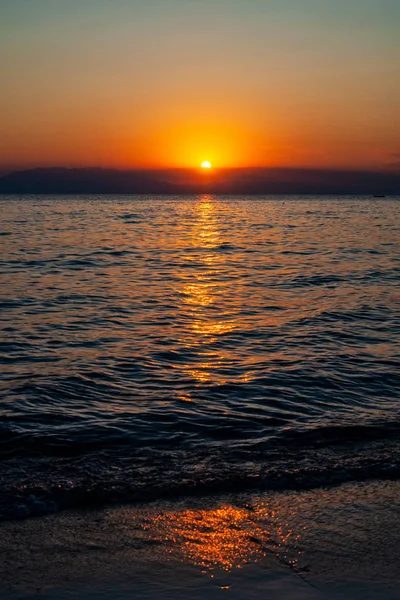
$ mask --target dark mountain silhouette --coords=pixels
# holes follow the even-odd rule
[[[400,194],[400,175],[392,172],[373,172],[319,169],[273,168],[217,169],[206,173],[188,169],[154,170],[122,170],[95,168],[85,168],[75,169],[74,168],[40,168],[14,172],[0,178],[0,194],[188,194],[199,193],[234,194]]]
[[[110,194],[114,193],[121,194],[129,194],[174,192],[174,185],[168,185],[154,177],[151,172],[131,171],[122,171],[110,169],[92,168],[73,169],[63,168],[40,168],[15,172],[0,178],[0,193],[59,194]]]

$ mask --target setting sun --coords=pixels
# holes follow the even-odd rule
[[[206,169],[210,169],[212,166],[210,162],[208,161],[204,161],[203,163],[202,161],[201,168]]]

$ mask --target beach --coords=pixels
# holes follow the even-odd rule
[[[348,484],[338,487],[299,492],[228,495],[105,508],[101,510],[70,511],[39,518],[1,524],[0,596],[6,600],[34,598],[54,600],[93,598],[147,598],[235,598],[305,599],[330,598],[399,599],[400,570],[396,549],[399,543],[400,483],[376,481],[365,484]]]

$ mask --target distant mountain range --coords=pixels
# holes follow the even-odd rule
[[[383,194],[391,195],[400,194],[400,175],[392,172],[373,172],[320,169],[274,168],[216,169],[206,173],[188,169],[152,170],[123,170],[96,168],[56,168],[39,168],[14,172],[0,177],[0,194],[174,194],[197,194],[202,193],[225,194]]]

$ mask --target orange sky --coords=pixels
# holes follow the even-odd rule
[[[67,3],[56,0],[0,2],[0,70],[2,89],[0,100],[0,168],[51,165],[133,167],[193,167],[208,159],[218,167],[255,166],[318,166],[358,168],[390,168],[400,161],[400,120],[397,113],[400,102],[400,53],[397,35],[400,22],[400,5],[387,0],[334,0],[302,0],[149,0],[145,3],[135,0],[71,0]]]

